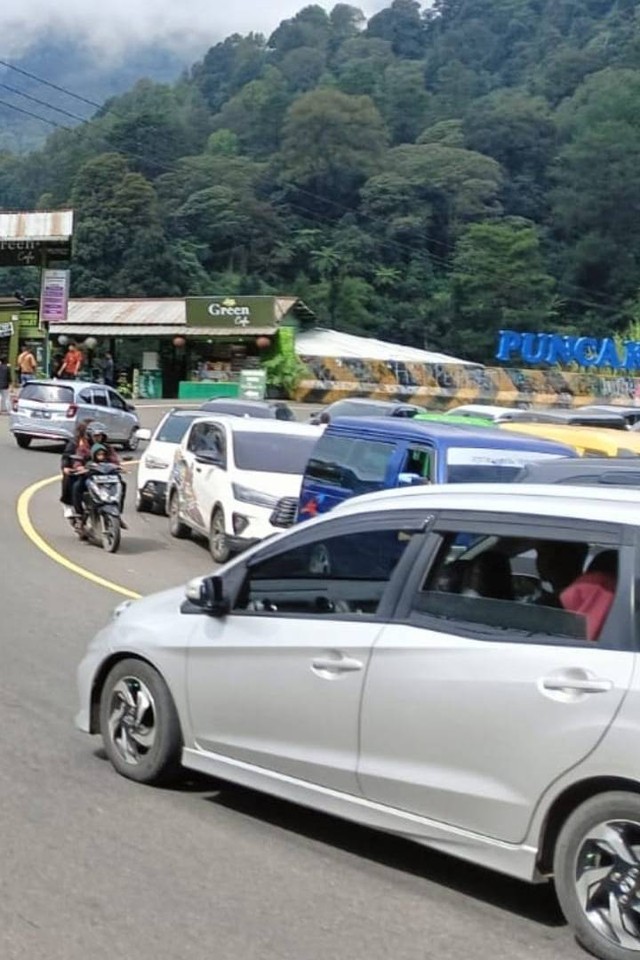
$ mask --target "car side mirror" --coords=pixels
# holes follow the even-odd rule
[[[125,401],[125,407],[128,412],[135,412],[136,409],[134,404],[130,402]]]
[[[151,439],[151,431],[145,428],[141,428],[136,431],[136,435],[138,440],[142,442],[149,442]]]
[[[224,592],[223,578],[215,576],[194,579],[188,583],[185,592],[186,599],[191,605],[201,609],[205,613],[214,617],[223,617],[230,611],[230,603]]]

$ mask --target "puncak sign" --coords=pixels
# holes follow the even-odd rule
[[[531,364],[566,365],[574,364],[592,369],[636,370],[640,369],[640,341],[628,340],[618,343],[611,338],[601,338],[542,333],[525,333],[508,330],[500,330],[496,359],[503,361],[520,361]]]

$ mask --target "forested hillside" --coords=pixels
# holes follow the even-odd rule
[[[25,157],[0,154],[0,207],[17,208],[73,206],[78,214],[72,288],[75,296],[162,296],[214,293],[287,293],[302,296],[326,325],[459,353],[478,360],[491,358],[498,328],[580,330],[595,335],[624,330],[640,316],[640,3],[636,0],[439,0],[423,11],[415,0],[397,0],[366,23],[358,8],[338,3],[329,14],[313,5],[281,24],[271,36],[232,36],[216,46],[173,87],[143,82],[107,104],[89,124],[53,132],[42,149]],[[0,286],[13,291],[17,275],[4,272]]]

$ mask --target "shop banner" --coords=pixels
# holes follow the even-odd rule
[[[275,332],[277,328],[275,317],[275,297],[263,296],[265,297],[216,297],[212,298],[200,297],[186,299],[186,313],[187,327],[198,327],[219,328],[236,331],[240,334],[251,333],[258,327],[261,333],[267,328],[271,328],[271,332]]]
[[[70,270],[44,269],[42,273],[42,278],[40,304],[40,322],[47,323],[65,322],[67,318],[70,277]]]
[[[14,326],[12,322],[2,322],[0,325],[0,338],[10,337],[13,336],[14,330]]]
[[[266,371],[263,369],[247,369],[240,371],[239,384],[239,397],[243,399],[260,400],[264,399],[266,392]]]

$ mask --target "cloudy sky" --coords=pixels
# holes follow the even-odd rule
[[[268,33],[283,19],[293,15],[312,0],[169,0],[60,0],[56,4],[51,0],[0,0],[0,59],[22,54],[35,38],[39,38],[44,34],[73,35],[82,34],[93,47],[113,53],[122,51],[123,46],[145,42],[161,41],[170,47],[197,54],[233,32],[245,33],[251,30]],[[368,16],[388,5],[392,0],[349,0]],[[336,0],[314,0],[327,9],[331,9]]]

